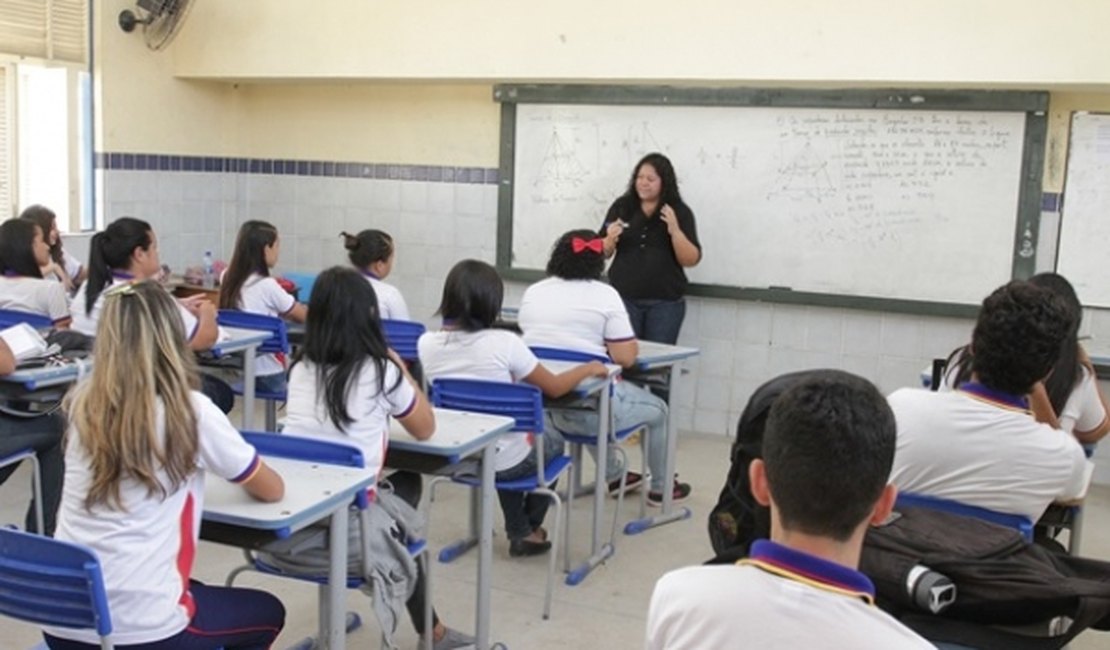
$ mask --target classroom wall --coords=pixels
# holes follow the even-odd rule
[[[1110,21],[1110,5],[1086,0],[1062,0],[1049,7],[1033,0],[940,0],[893,3],[882,0],[831,3],[818,0],[783,0],[771,3],[748,0],[707,0],[639,5],[581,0],[542,4],[492,0],[409,2],[401,0],[332,0],[310,4],[298,0],[242,0],[238,2],[197,2],[180,39],[176,71],[184,77],[225,79],[536,80],[747,82],[786,84],[962,84],[975,87],[1107,84],[1110,71],[1104,64],[1110,49],[1102,30]]]

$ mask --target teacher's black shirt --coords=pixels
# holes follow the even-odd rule
[[[599,232],[603,237],[608,226],[619,218],[628,224],[619,239],[609,273],[610,284],[627,300],[677,300],[683,297],[688,281],[683,268],[678,262],[667,229],[658,209],[650,218],[643,214],[638,200],[620,197],[612,205]],[[694,213],[683,203],[673,206],[680,229],[700,251],[701,247],[697,237]]]

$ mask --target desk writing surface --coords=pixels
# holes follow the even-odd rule
[[[492,438],[510,430],[514,423],[513,418],[439,408],[434,408],[436,430],[431,438],[423,441],[416,439],[409,434],[398,420],[390,418],[389,447],[393,449],[452,458],[460,458],[470,454],[479,449]]]
[[[669,365],[684,359],[699,355],[701,351],[697,348],[665,344],[651,341],[638,340],[638,351],[636,361],[637,366],[642,370],[661,365]]]
[[[252,345],[261,343],[270,338],[271,334],[265,331],[231,327],[221,327],[221,337],[212,348],[213,352],[220,354],[226,354],[243,350]]]
[[[205,481],[204,520],[262,530],[299,529],[324,517],[342,501],[351,500],[359,490],[368,488],[376,482],[376,473],[374,469],[350,467],[264,456],[264,461],[281,476],[285,484],[285,496],[280,502],[264,503],[253,499],[242,487],[210,474]]]
[[[70,383],[88,375],[91,371],[93,362],[91,358],[72,360],[64,364],[25,369],[18,369],[13,373],[0,377],[0,381],[7,383],[20,384],[27,390],[31,390]]]
[[[616,364],[608,363],[604,365],[608,371],[608,378],[594,377],[587,377],[576,385],[571,394],[578,397],[585,397],[598,391],[607,383],[608,379],[620,374],[622,368]],[[548,370],[554,374],[560,374],[582,364],[578,362],[544,359],[540,359],[541,364]]]

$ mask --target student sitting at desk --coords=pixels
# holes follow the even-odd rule
[[[231,261],[223,275],[219,296],[219,308],[224,309],[233,309],[270,316],[282,317],[297,323],[304,323],[307,311],[306,307],[297,301],[270,276],[270,271],[277,263],[280,251],[280,241],[277,229],[265,221],[249,220],[240,227]],[[286,391],[286,381],[284,359],[274,354],[260,354],[256,360],[256,388],[277,393]]]
[[[59,232],[55,212],[42,205],[35,204],[28,207],[20,214],[20,219],[29,220],[38,225],[44,234],[44,239],[49,248],[50,263],[42,267],[43,278],[56,279],[63,284],[67,295],[72,295],[75,290],[84,280],[87,274],[85,269],[79,260],[64,249],[62,239]]]
[[[356,444],[363,452],[366,467],[380,471],[383,467],[388,439],[389,417],[396,417],[408,433],[418,439],[426,439],[435,432],[434,414],[423,393],[409,374],[404,363],[387,346],[377,313],[377,304],[374,290],[352,269],[334,267],[321,273],[315,282],[309,305],[304,344],[290,371],[285,432],[297,435],[331,437]],[[416,508],[421,498],[422,480],[419,474],[399,470],[385,478],[395,495]],[[472,646],[475,639],[442,624],[433,610],[433,649],[442,650]],[[405,604],[418,633],[424,630],[424,576],[418,565],[414,592]],[[352,553],[362,549],[352,546]]]
[[[88,279],[78,290],[70,307],[74,330],[95,337],[105,290],[130,282],[158,278],[162,272],[157,239],[149,223],[130,217],[121,217],[93,236],[90,243]],[[194,351],[208,350],[217,342],[218,334],[215,305],[200,296],[193,296],[175,301],[188,345]],[[203,391],[227,414],[234,404],[234,396],[228,384],[202,373]]]
[[[463,260],[455,265],[447,276],[438,313],[443,317],[443,330],[425,333],[418,341],[419,358],[429,380],[445,377],[505,382],[521,381],[539,387],[547,397],[562,397],[588,377],[608,377],[608,371],[603,364],[596,361],[576,366],[557,375],[545,368],[517,334],[504,330],[491,328],[501,311],[504,290],[502,281],[493,266],[477,260]],[[498,491],[510,545],[510,557],[538,555],[547,552],[552,546],[542,525],[550,501],[547,497],[513,491]],[[509,480],[536,475],[538,454],[532,448],[532,436],[507,432],[496,444],[495,468],[497,480]],[[563,441],[555,432],[545,432],[542,437],[544,459],[551,459],[562,453]]]
[[[392,270],[396,252],[393,238],[382,230],[367,229],[353,235],[346,232],[341,233],[351,264],[363,275],[373,288],[377,296],[381,319],[410,320],[408,308],[401,292],[394,286],[385,282]]]
[[[1079,342],[1078,337],[1082,315],[1082,308],[1074,289],[1064,277],[1055,273],[1040,273],[1029,279],[1031,284],[1048,289],[1062,299],[1069,312],[1068,316],[1072,323],[1060,355],[1046,379],[1036,384],[1030,397],[1030,406],[1038,420],[1073,434],[1083,445],[1094,445],[1110,431],[1110,413],[1105,396],[1099,388],[1096,373],[1086,351]],[[946,378],[949,384],[955,386],[970,380],[972,362],[970,346],[964,346],[951,354],[952,364]]]
[[[1072,316],[1063,301],[1051,291],[1021,280],[1001,286],[983,301],[973,333],[970,379],[951,391],[936,392],[909,388],[897,390],[888,397],[899,427],[892,481],[900,490],[933,496],[1004,513],[1022,515],[1035,522],[1053,501],[1074,499],[1086,490],[1086,458],[1074,436],[1034,419],[1027,396],[1049,375],[1072,328]]]
[[[667,573],[656,584],[648,613],[646,649],[651,650],[685,650],[741,647],[791,649],[927,649],[933,646],[874,605],[875,588],[869,578],[857,570],[866,530],[889,517],[897,494],[889,479],[895,443],[895,423],[888,405],[872,383],[841,371],[827,370],[804,377],[780,395],[770,410],[763,439],[763,458],[752,460],[749,470],[752,495],[771,512],[771,539],[755,541],[750,556],[734,565],[688,567]]]
[[[565,349],[609,358],[626,368],[634,365],[638,350],[638,344],[623,301],[615,289],[600,280],[604,267],[603,241],[590,230],[575,230],[566,233],[555,243],[547,267],[548,278],[530,286],[524,293],[519,313],[519,322],[525,342],[530,345]],[[665,475],[668,407],[664,401],[643,388],[626,381],[616,383],[612,404],[616,428],[622,429],[644,421],[648,426],[648,458],[652,478],[647,502],[660,506],[667,481]],[[552,418],[557,429],[587,435],[598,431],[597,412],[581,410],[561,410],[553,413]],[[619,489],[619,475],[623,468],[615,453],[608,456],[607,476],[611,493]],[[674,481],[673,502],[681,502],[690,495],[690,484]],[[641,487],[643,478],[639,473],[627,472],[626,491]]]
[[[0,308],[26,312],[50,318],[55,328],[68,328],[71,322],[66,295],[63,286],[57,282],[43,278],[41,268],[50,262],[48,246],[41,228],[31,220],[11,219],[0,225]]]
[[[61,415],[55,412],[29,417],[8,413],[0,401],[0,456],[6,456],[28,449],[34,449],[40,468],[43,499],[44,531],[37,531],[34,500],[29,506],[26,519],[26,530],[43,533],[52,537],[55,528],[56,514],[61,495],[64,468],[62,453],[60,445],[65,424]],[[15,327],[0,331],[0,375],[8,375],[16,370],[16,360],[12,350],[6,342],[5,336],[14,336]],[[17,468],[17,463],[0,469],[0,484],[6,481]]]
[[[174,299],[154,282],[141,282],[110,289],[105,296],[94,350],[96,361],[91,379],[79,383],[66,401],[70,422],[65,453],[66,475],[56,538],[89,546],[100,559],[113,625],[113,642],[129,648],[267,648],[284,625],[284,608],[274,596],[257,590],[207,586],[190,580],[202,514],[206,473],[240,484],[252,498],[276,503],[285,496],[282,478],[265,464],[216,406],[197,390],[197,367],[187,347]],[[100,648],[95,630],[46,627],[45,639],[52,650]]]

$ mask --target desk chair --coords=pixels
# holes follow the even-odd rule
[[[1027,542],[1033,542],[1033,522],[1025,516],[1002,513],[975,506],[967,505],[952,500],[931,496],[907,492],[898,492],[895,509],[906,507],[916,507],[927,508],[975,518],[997,524],[1017,530]]]
[[[83,546],[10,529],[0,529],[0,613],[16,619],[36,624],[77,629],[95,629],[101,639],[101,647],[106,650],[114,647],[110,638],[112,626],[107,597],[99,560],[91,550]]]
[[[621,445],[635,433],[639,432],[642,457],[639,519],[645,518],[648,488],[651,482],[646,424],[641,422],[617,431],[612,424],[612,412],[607,437],[610,448],[618,453],[622,461],[617,507],[614,513],[612,530],[609,544],[616,545],[619,514],[622,510],[627,472],[630,464],[627,453]],[[599,361],[603,363],[613,363],[608,357],[556,348],[540,346],[530,346],[531,351],[540,359],[545,359],[586,363],[590,361]],[[581,459],[582,446],[595,446],[599,443],[596,435],[583,435],[559,431],[565,440],[573,446],[573,461],[570,469],[568,495],[576,488],[578,482],[576,471]],[[569,550],[570,528],[570,509],[574,499],[568,498],[568,507],[565,540]],[[568,584],[575,585],[585,577],[572,574],[567,577]],[[569,553],[565,553],[566,568],[569,572]],[[558,404],[553,406],[549,406],[549,410],[566,408]],[[595,486],[595,489],[607,489],[608,486]],[[610,397],[614,387],[610,386]]]
[[[221,326],[265,331],[271,333],[271,337],[259,344],[258,353],[289,355],[290,351],[286,321],[280,318],[236,310],[222,309],[218,311],[217,322]],[[266,401],[265,426],[267,431],[276,431],[277,423],[276,413],[278,402],[286,402],[287,392],[262,390],[256,385],[255,397]],[[241,397],[244,393],[242,381],[232,385],[232,391]],[[254,362],[245,358],[244,363]]]
[[[41,535],[45,535],[42,486],[41,488],[41,471],[37,457],[34,450],[29,449],[12,454],[0,458],[0,468],[18,464],[24,460],[30,460],[32,464],[32,491],[35,507],[35,513],[37,528],[36,532]]]
[[[450,409],[513,417],[515,424],[511,431],[525,435],[533,434],[538,440],[544,433],[543,397],[540,389],[532,385],[478,380],[439,378],[432,382],[431,397],[434,406]],[[542,439],[533,443],[539,452],[536,476],[495,482],[496,489],[540,494],[550,499],[555,508],[555,523],[553,529],[543,613],[543,619],[549,619],[553,593],[554,577],[562,515],[561,498],[551,487],[559,477],[571,464],[571,458],[563,454],[551,459],[544,459]],[[477,543],[477,539],[471,538],[450,545],[442,550],[439,557],[441,562],[450,562]],[[472,474],[450,476],[450,481],[476,488],[480,487],[480,479]]]
[[[310,461],[349,467],[365,467],[365,462],[362,453],[358,448],[340,443],[286,435],[276,435],[266,432],[242,432],[243,439],[252,444],[260,455]],[[433,637],[432,631],[431,579],[427,543],[422,538],[407,542],[408,552],[421,562],[425,578],[425,611],[424,650],[431,650]],[[327,583],[327,576],[310,576],[291,573],[255,557],[250,550],[245,550],[246,564],[231,570],[224,583],[230,587],[237,576],[246,571],[254,571],[275,576],[300,580],[323,585]],[[363,568],[362,575],[348,575],[347,588],[358,589],[365,583],[365,575],[369,573],[369,551],[368,546],[370,522],[366,514],[371,505],[367,492],[363,491],[357,495],[354,504],[359,509]],[[349,613],[347,632],[359,628],[361,622],[357,614]],[[296,646],[310,648],[315,647],[310,638]],[[383,632],[383,648],[388,646]]]
[[[0,329],[5,328],[21,323],[26,323],[37,330],[50,329],[54,326],[50,318],[39,314],[31,313],[17,310],[5,309],[0,309]]]
[[[417,342],[426,330],[425,326],[420,322],[391,319],[382,319],[382,325],[384,334],[388,345],[397,352],[400,357],[407,365],[417,383],[426,391],[427,387],[420,367]]]

